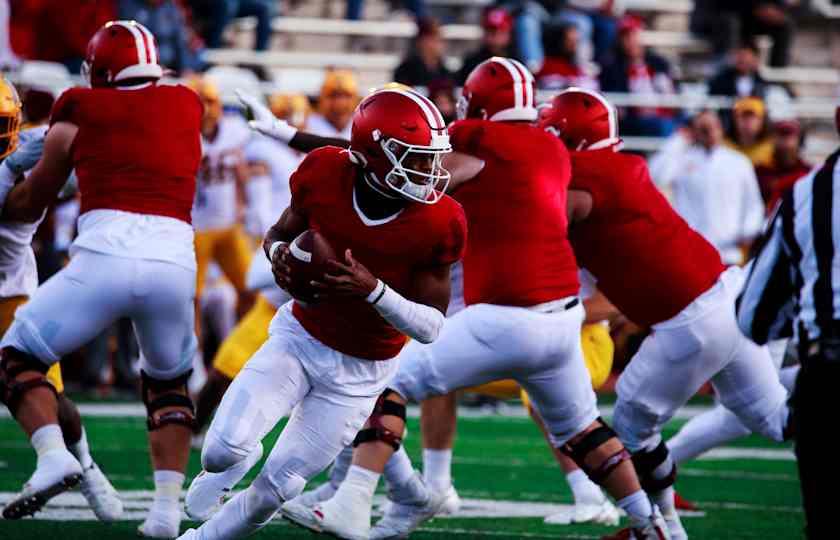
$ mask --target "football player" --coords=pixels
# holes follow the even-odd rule
[[[779,442],[789,435],[786,430],[788,415],[787,392],[780,382],[767,349],[757,345],[743,335],[736,325],[734,303],[744,278],[739,267],[725,267],[717,250],[678,215],[651,181],[643,158],[619,152],[618,116],[615,108],[598,92],[573,87],[557,95],[541,116],[540,126],[557,136],[570,151],[573,174],[569,195],[569,214],[573,225],[570,237],[580,264],[591,273],[608,299],[630,320],[653,329],[618,380],[614,427],[632,455],[642,485],[662,510],[672,539],[688,538],[674,508],[675,463],[660,435],[663,425],[707,381],[712,383],[722,404],[737,415],[749,428]]]
[[[351,71],[341,69],[327,70],[320,92],[317,105],[317,111],[310,116],[307,130],[316,135],[327,137],[335,137],[350,140],[353,112],[359,100],[358,84],[354,75]]]
[[[254,532],[268,522],[284,503],[300,494],[308,480],[332,463],[340,451],[351,443],[374,408],[388,407],[380,397],[397,367],[393,359],[403,347],[407,335],[418,342],[431,343],[440,335],[450,294],[450,266],[461,258],[466,239],[465,215],[458,204],[435,187],[445,188],[449,175],[441,165],[441,157],[451,149],[442,116],[428,99],[411,91],[389,90],[372,94],[361,102],[354,113],[350,149],[327,147],[308,154],[291,179],[291,204],[266,236],[263,247],[279,285],[287,289],[294,276],[287,263],[293,239],[310,228],[322,233],[342,260],[329,262],[331,272],[312,284],[320,301],[313,303],[289,302],[280,308],[271,323],[268,339],[231,383],[208,430],[202,452],[203,471],[194,481],[208,500],[215,502],[244,476],[262,450],[261,439],[285,416],[295,410],[254,482],[228,502],[197,530],[190,529],[181,538],[207,540],[237,538]]]
[[[216,262],[240,296],[240,310],[248,308],[254,300],[244,284],[251,257],[251,246],[248,238],[240,223],[240,209],[245,200],[245,191],[249,178],[248,164],[245,158],[245,148],[251,137],[251,133],[243,119],[235,115],[224,115],[219,90],[206,78],[196,77],[188,81],[189,86],[195,90],[204,105],[204,112],[202,120],[202,158],[198,176],[195,201],[192,213],[192,219],[195,230],[195,246],[197,265],[197,298],[200,298],[207,278],[207,270],[211,261]]]
[[[80,489],[98,518],[103,521],[114,521],[122,515],[123,506],[116,491],[91,457],[85,431],[76,405],[66,396],[59,363],[55,363],[45,374],[46,380],[55,387],[58,403],[58,421],[66,446],[83,467]],[[42,221],[43,215],[34,222],[0,221],[0,318],[0,336],[4,335],[12,323],[16,310],[27,301],[37,287],[38,279],[35,257],[31,246],[33,235]],[[2,167],[2,186],[0,190],[0,207],[19,176],[19,172],[31,168],[41,155],[39,139],[44,137],[47,126],[31,126],[26,130],[19,133],[21,109],[21,104],[13,86],[0,77],[0,117],[5,129],[0,138],[0,161],[15,151],[19,138],[22,142],[33,141],[34,151],[30,151],[28,156],[17,155]],[[15,408],[15,404],[12,400],[8,405],[12,412]],[[28,164],[21,163],[25,159],[29,160]],[[0,393],[5,393],[5,389],[0,388]]]
[[[200,137],[202,106],[195,93],[186,87],[157,84],[163,73],[153,35],[136,21],[112,21],[103,26],[90,40],[83,70],[91,88],[71,88],[55,103],[42,157],[25,180],[15,185],[6,197],[2,220],[35,222],[54,199],[73,168],[77,172],[81,202],[81,214],[70,263],[34,292],[29,301],[16,311],[14,321],[3,338],[0,374],[5,383],[4,401],[15,405],[15,418],[29,436],[38,456],[36,469],[22,493],[4,508],[5,517],[20,517],[38,511],[48,499],[74,486],[83,474],[83,467],[67,448],[58,424],[56,391],[43,374],[64,355],[81,347],[120,317],[132,319],[141,350],[142,397],[147,410],[155,493],[150,513],[137,531],[144,536],[167,538],[177,537],[180,520],[179,498],[188,457],[193,408],[185,387],[197,346],[194,332],[195,256],[191,212],[201,154]]]
[[[533,76],[516,60],[494,57],[477,66],[467,79],[459,106],[459,119],[449,130],[457,156],[451,162],[453,176],[460,180],[454,195],[463,206],[472,231],[463,262],[465,308],[446,322],[439,340],[430,345],[412,341],[400,355],[400,367],[370,419],[354,440],[353,464],[333,497],[311,508],[293,501],[283,506],[283,516],[308,528],[348,538],[382,538],[405,536],[436,512],[442,502],[415,475],[401,442],[405,424],[405,403],[500,379],[513,378],[524,387],[544,420],[554,447],[563,448],[594,481],[602,485],[628,514],[637,537],[648,539],[668,538],[664,522],[640,486],[626,449],[600,417],[581,351],[580,331],[584,313],[580,304],[576,261],[567,237],[566,195],[570,172],[567,152],[561,143],[532,124],[537,119]],[[389,496],[393,502],[384,518],[370,530],[371,497],[383,470],[390,486]]]

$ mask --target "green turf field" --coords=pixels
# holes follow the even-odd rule
[[[492,538],[497,539],[567,539],[598,538],[612,529],[593,525],[544,525],[540,517],[514,517],[544,515],[550,508],[544,503],[569,504],[572,496],[535,426],[525,417],[461,418],[452,474],[468,514],[480,516],[441,518],[431,521],[411,538],[430,539]],[[677,486],[681,494],[699,503],[702,516],[686,516],[683,520],[691,538],[706,540],[756,539],[800,539],[803,519],[795,464],[787,447],[778,446],[754,436],[732,444],[711,458],[683,466]],[[132,538],[140,516],[149,503],[152,487],[146,442],[144,418],[97,416],[84,418],[93,455],[126,500],[126,521],[112,525],[99,524],[85,507],[79,495],[64,495],[46,508],[41,518],[14,522],[0,520],[0,540],[30,538],[71,540]],[[0,497],[5,500],[24,483],[34,466],[35,457],[20,429],[7,417],[0,418]],[[314,538],[311,534],[277,520],[253,538]],[[411,458],[419,465],[419,437],[410,435],[406,443]],[[192,453],[188,480],[199,471],[199,452]],[[409,433],[418,433],[417,419],[409,419]],[[681,423],[673,422],[666,434],[670,436]],[[276,430],[267,441],[270,447],[277,435]],[[253,478],[256,468],[245,480]],[[324,480],[320,476],[313,484]]]

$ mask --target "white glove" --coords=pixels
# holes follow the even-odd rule
[[[254,130],[265,135],[287,143],[294,137],[298,130],[283,120],[276,118],[270,110],[263,104],[261,100],[238,89],[234,92],[240,100],[250,112],[254,119],[249,122],[249,126]]]

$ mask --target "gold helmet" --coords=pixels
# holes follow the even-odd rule
[[[21,102],[15,87],[0,75],[0,159],[4,158],[13,152],[17,147],[21,121]]]
[[[384,90],[402,90],[415,91],[412,87],[398,82],[392,81],[378,87],[374,87],[370,89],[369,94],[372,94]]]
[[[211,81],[204,77],[199,76],[189,77],[186,83],[187,86],[195,91],[199,96],[204,106],[204,113],[203,124],[211,126],[215,126],[222,115],[223,109],[220,93],[216,85]]]
[[[337,69],[327,71],[320,92],[318,103],[319,112],[338,129],[342,129],[345,124],[349,122],[359,100],[358,85],[355,75],[350,70]]]
[[[302,94],[293,94],[275,93],[269,99],[269,108],[276,117],[283,119],[296,128],[301,129],[305,128],[308,116],[311,110],[308,98]]]

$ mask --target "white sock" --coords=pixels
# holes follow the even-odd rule
[[[418,477],[404,448],[400,447],[392,456],[386,464],[384,472],[384,476],[388,485],[389,499],[405,504],[425,504],[429,499],[429,488]]]
[[[66,448],[61,430],[58,424],[48,424],[36,430],[32,435],[30,441],[39,459],[46,453],[56,449]]]
[[[675,436],[668,440],[666,444],[675,463],[679,464],[692,459],[711,449],[729,441],[749,434],[750,430],[739,420],[735,414],[719,404],[712,409],[690,419]]]
[[[77,458],[84,469],[90,468],[93,464],[92,457],[91,457],[85,429],[82,427],[81,438],[75,443],[70,445],[68,449]]]
[[[639,521],[646,521],[652,515],[653,511],[650,501],[644,491],[640,490],[617,501],[616,502],[617,506],[624,510],[632,520]]]
[[[332,500],[341,500],[347,498],[351,501],[358,501],[368,506],[372,506],[372,499],[380,477],[380,474],[356,465],[351,465],[344,480]]]
[[[415,472],[412,466],[410,459],[405,451],[404,447],[401,446],[391,457],[386,464],[384,470],[384,477],[391,486],[400,486],[409,482],[415,478]]]
[[[353,450],[353,446],[349,445],[342,450],[336,458],[329,473],[329,482],[336,490],[343,481],[352,462]]]
[[[423,477],[426,484],[435,491],[440,492],[447,490],[452,484],[451,473],[452,453],[452,449],[445,449],[441,450],[431,449],[423,449]]]
[[[575,503],[580,504],[601,504],[605,499],[600,487],[591,480],[580,468],[567,474],[566,479],[572,491]]]
[[[675,493],[673,486],[670,486],[661,491],[649,494],[651,501],[658,506],[664,517],[668,518],[677,515],[674,499]]]
[[[170,470],[155,470],[154,474],[155,492],[154,496],[153,509],[169,510],[173,507],[178,508],[182,487],[186,476],[181,472]]]

